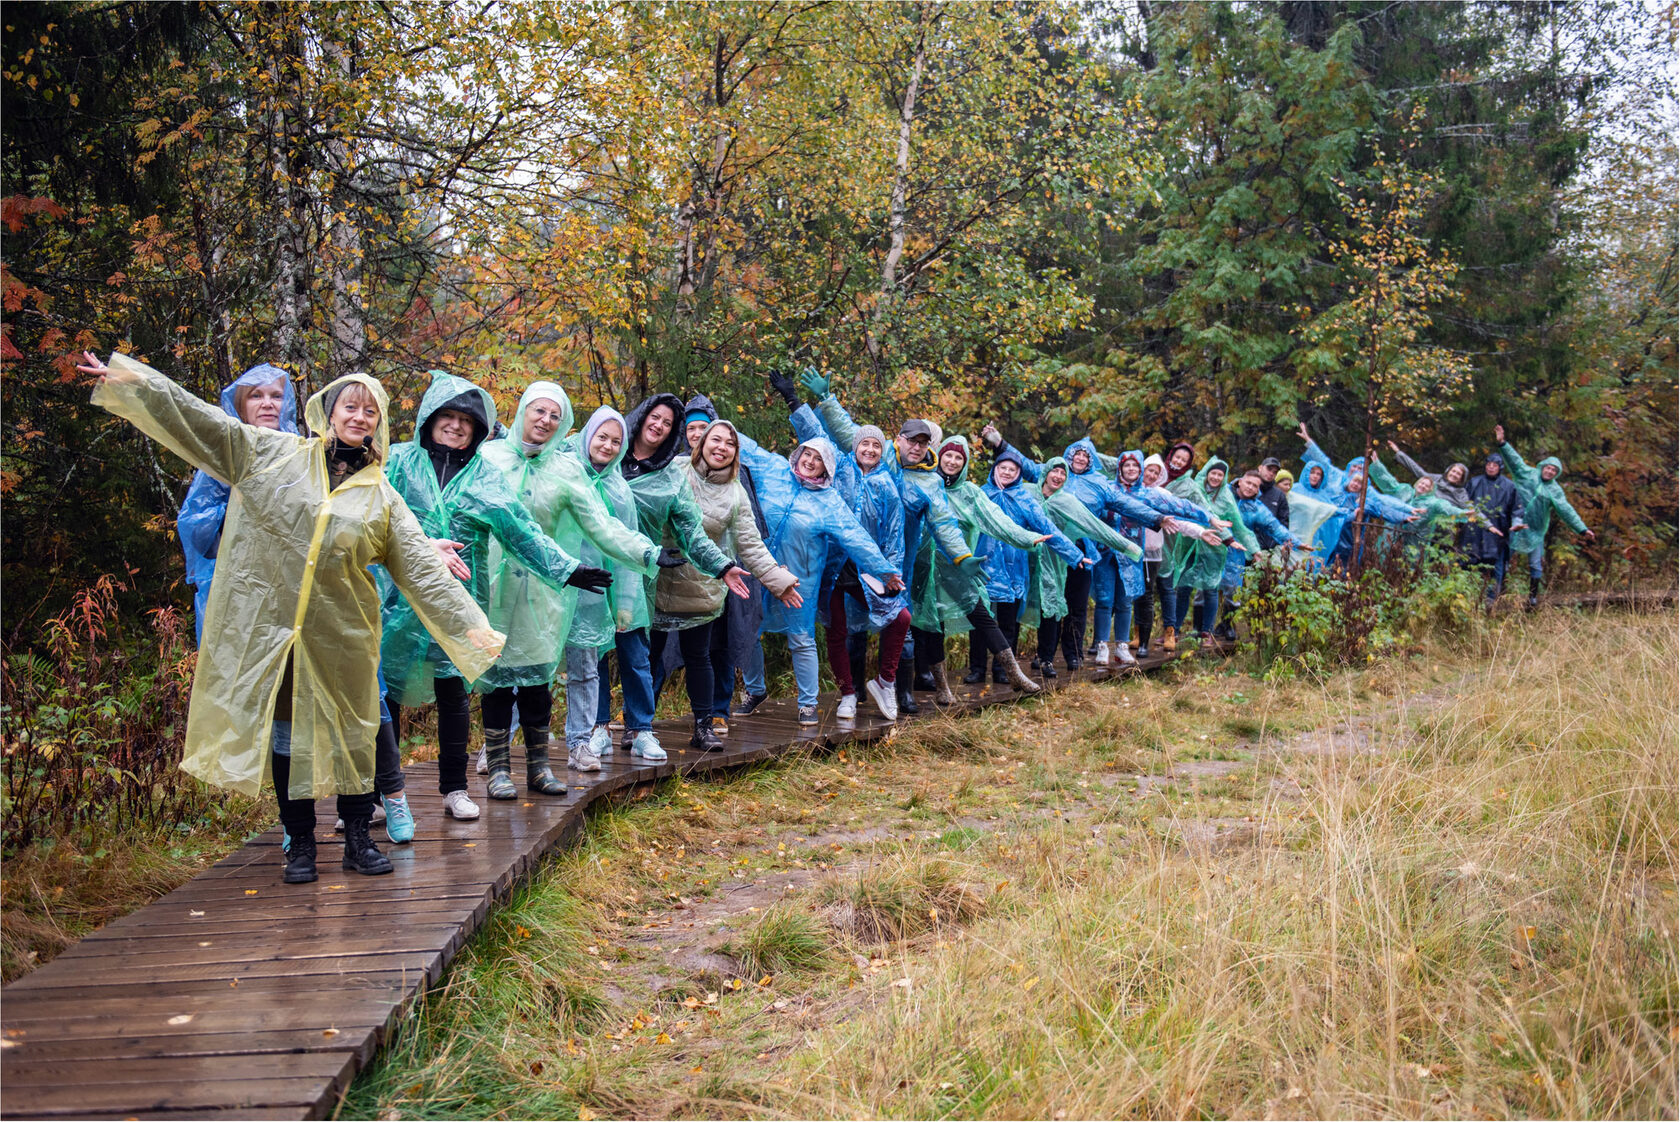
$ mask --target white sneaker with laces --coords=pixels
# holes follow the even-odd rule
[[[660,744],[655,734],[650,730],[642,730],[635,735],[631,748],[631,755],[655,762],[667,759],[667,754]]]
[[[593,730],[588,745],[588,749],[597,759],[612,755],[615,750],[613,739],[608,726],[597,725]]]
[[[842,696],[837,706],[835,715],[838,720],[855,720],[857,712],[857,698],[855,693]]]
[[[477,804],[472,801],[465,790],[457,790],[449,793],[442,798],[445,811],[453,818],[465,821],[476,820],[480,814],[480,810]]]
[[[1110,655],[1109,644],[1106,642],[1099,642],[1096,647],[1096,653],[1094,659],[1094,664],[1098,666],[1108,666],[1110,663]]]
[[[887,721],[896,721],[898,717],[898,708],[894,685],[883,682],[878,678],[867,681],[865,688],[873,704]]]
[[[476,765],[476,773],[480,775],[485,775],[489,772],[486,748],[482,747],[478,755]]]
[[[1137,659],[1128,645],[1119,644],[1116,651],[1118,658],[1118,663],[1121,668],[1136,668],[1138,664]]]
[[[574,770],[582,772],[593,772],[601,770],[601,764],[597,755],[590,748],[588,744],[574,746],[568,750],[568,767]]]

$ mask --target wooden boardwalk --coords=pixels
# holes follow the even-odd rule
[[[482,818],[458,823],[443,815],[433,764],[407,768],[408,790],[420,826],[414,843],[382,847],[396,866],[393,874],[372,879],[338,871],[339,847],[321,828],[321,879],[312,885],[284,885],[277,826],[161,899],[99,930],[0,992],[0,1118],[316,1118],[328,1116],[406,1010],[425,993],[488,914],[547,853],[575,839],[586,826],[585,809],[606,795],[677,774],[700,775],[806,751],[877,739],[891,729],[865,701],[856,722],[836,721],[830,695],[817,728],[800,730],[791,701],[770,701],[755,715],[733,721],[726,751],[704,754],[688,750],[686,724],[658,723],[671,759],[655,765],[616,752],[597,775],[566,773],[570,791],[560,799],[525,794],[510,803],[481,798],[482,779],[471,777]],[[964,712],[1020,697],[1008,686],[958,688]],[[1085,671],[1073,680],[1106,680],[1108,671]],[[934,711],[928,694],[918,696],[924,716]],[[330,799],[322,803],[323,827],[331,823]]]

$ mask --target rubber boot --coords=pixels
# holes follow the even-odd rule
[[[914,672],[913,661],[909,659],[900,659],[895,680],[895,692],[900,716],[919,714],[919,707],[914,698],[911,684]]]
[[[1004,668],[1009,682],[1019,691],[1031,694],[1042,692],[1042,685],[1027,675],[1021,667],[1012,650],[994,653],[994,660]]]
[[[565,795],[567,791],[566,785],[554,775],[550,762],[550,728],[546,726],[523,726],[526,745],[526,777],[528,789],[537,793],[553,796]]]
[[[1537,609],[1539,602],[1539,598],[1543,590],[1543,582],[1531,578],[1526,606],[1527,610],[1531,612]]]
[[[923,692],[931,692],[937,689],[937,683],[931,669],[914,674],[912,684],[914,689]]]
[[[725,749],[725,743],[712,731],[710,715],[694,717],[693,728],[690,743],[691,747],[700,751],[719,751]]]
[[[953,706],[957,704],[957,698],[950,688],[947,678],[945,661],[940,661],[929,668],[935,684],[935,704],[939,706]]]
[[[484,731],[484,747],[488,763],[488,777],[486,783],[486,791],[490,798],[500,800],[510,800],[517,797],[517,789],[511,779],[511,729],[486,729]]]
[[[370,835],[371,817],[367,816],[347,819],[346,822],[342,868],[366,875],[381,875],[393,872],[393,866],[390,860],[378,850]]]
[[[316,863],[317,851],[316,841],[312,832],[306,834],[288,835],[289,843],[285,851],[287,857],[283,877],[284,883],[295,884],[311,883],[318,879]]]

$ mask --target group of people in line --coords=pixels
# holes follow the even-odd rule
[[[219,410],[120,353],[104,364],[89,353],[81,370],[99,379],[92,398],[198,468],[178,518],[200,645],[182,766],[205,781],[255,796],[271,781],[278,797],[288,884],[317,879],[316,799],[336,795],[345,869],[375,876],[393,869],[370,832],[381,819],[393,844],[414,838],[399,746],[404,709],[436,704],[439,783],[445,814],[467,821],[482,814],[468,790],[471,694],[479,693],[486,796],[515,799],[513,732],[522,732],[526,790],[551,797],[567,792],[558,770],[595,771],[617,750],[651,761],[667,756],[652,724],[660,686],[681,666],[692,718],[691,748],[719,750],[731,724],[766,701],[763,636],[784,635],[794,674],[800,725],[817,724],[820,622],[843,721],[856,717],[861,696],[887,721],[918,711],[917,690],[953,705],[946,640],[968,633],[968,683],[991,678],[1027,694],[1085,660],[1125,670],[1149,653],[1159,603],[1162,648],[1174,651],[1192,609],[1195,634],[1211,636],[1247,565],[1274,550],[1308,567],[1345,565],[1368,544],[1361,524],[1388,524],[1408,549],[1449,525],[1498,596],[1512,549],[1530,554],[1531,598],[1539,591],[1551,515],[1591,537],[1556,482],[1563,466],[1550,456],[1531,469],[1503,439],[1476,479],[1458,462],[1437,475],[1389,445],[1417,482],[1403,485],[1375,456],[1336,467],[1308,436],[1300,481],[1273,458],[1239,475],[1215,455],[1198,466],[1192,444],[1106,455],[1087,436],[1042,462],[1011,445],[989,424],[980,436],[991,460],[978,484],[970,441],[925,418],[903,419],[895,432],[855,421],[817,370],[768,378],[788,407],[789,455],[774,454],[724,418],[709,398],[653,394],[625,415],[603,405],[577,428],[569,395],[552,380],[529,384],[504,430],[490,392],[457,375],[433,370],[407,442],[391,444],[389,400],[377,380],[346,374],[308,398],[300,431],[292,380],[276,366],[256,365],[223,391]],[[564,680],[565,769],[553,749],[553,684]],[[614,738],[610,681],[614,663],[622,700],[622,735]]]

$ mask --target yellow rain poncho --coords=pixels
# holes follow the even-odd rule
[[[286,664],[293,666],[290,798],[306,799],[371,791],[379,716],[380,598],[368,566],[381,563],[465,676],[477,678],[494,662],[503,640],[444,564],[378,465],[356,472],[334,490],[329,486],[324,440],[246,426],[181,389],[156,371],[119,354],[109,360],[114,375],[96,388],[91,401],[130,422],[191,464],[232,486],[195,675],[182,767],[205,782],[255,796],[268,776],[271,728]],[[328,432],[324,400],[351,381],[369,388],[381,410],[373,450],[382,464],[389,445],[387,395],[374,379],[352,373],[310,397],[304,414],[310,431]]]
[[[552,382],[536,381],[523,394],[505,439],[484,442],[478,455],[501,472],[508,485],[543,530],[570,556],[584,558],[586,544],[615,564],[615,577],[628,571],[644,577],[656,572],[657,545],[613,516],[578,458],[566,453],[566,436],[573,419],[572,407],[562,387]],[[493,625],[508,635],[501,659],[474,687],[481,692],[506,686],[546,685],[555,678],[577,609],[579,590],[570,586],[555,590],[507,552],[499,539],[492,538],[489,549],[490,590],[488,615]],[[533,400],[553,400],[563,415],[552,436],[533,456],[522,443],[526,412]]]

